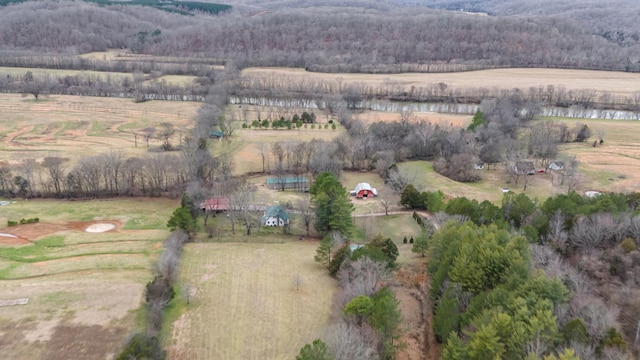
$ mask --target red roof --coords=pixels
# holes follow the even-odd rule
[[[210,199],[206,199],[202,207],[206,211],[224,211],[229,209],[229,199],[227,198],[214,198]]]

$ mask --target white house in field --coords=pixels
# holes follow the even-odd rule
[[[270,206],[266,208],[264,214],[260,219],[261,224],[264,226],[284,226],[289,223],[290,215],[279,205],[273,205],[275,206]]]

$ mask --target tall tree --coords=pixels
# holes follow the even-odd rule
[[[319,175],[311,186],[310,191],[311,196],[316,209],[316,216],[315,229],[319,234],[324,235],[332,231],[336,231],[344,235],[348,235],[350,233],[352,226],[351,212],[353,211],[353,206],[350,201],[346,190],[338,180],[332,173],[325,172]]]

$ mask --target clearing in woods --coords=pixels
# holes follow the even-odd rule
[[[336,281],[329,277],[325,268],[313,260],[317,246],[315,241],[298,241],[296,236],[294,241],[286,240],[282,243],[192,243],[185,247],[180,275],[182,312],[172,323],[170,337],[167,342],[168,358],[175,359],[292,359],[299,353],[301,347],[319,337],[322,330],[329,322],[332,295],[336,288]],[[190,298],[187,306],[184,291],[185,287],[190,290]]]
[[[151,278],[151,266],[161,247],[161,243],[168,235],[165,224],[171,212],[177,205],[176,201],[164,199],[113,199],[88,201],[68,201],[20,200],[1,207],[0,224],[5,225],[7,221],[39,217],[41,222],[0,228],[0,300],[30,299],[26,305],[0,306],[0,351],[2,358],[18,360],[37,359],[82,359],[89,354],[96,359],[109,359],[119,352],[128,335],[140,327],[138,310],[142,302],[144,286]],[[107,230],[91,234],[88,230]]]

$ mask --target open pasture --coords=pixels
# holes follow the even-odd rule
[[[472,115],[456,114],[450,114],[427,112],[422,113],[411,113],[409,121],[412,122],[417,122],[424,121],[429,123],[438,124],[441,126],[466,127],[470,124],[473,116]],[[354,115],[355,118],[364,122],[362,123],[369,124],[379,122],[400,122],[400,114],[397,113],[374,111],[367,110]]]
[[[344,127],[338,126],[336,130],[320,128],[311,129],[309,125],[306,129],[292,130],[283,129],[279,130],[247,129],[238,129],[234,134],[236,138],[232,139],[231,144],[226,143],[222,141],[218,144],[213,145],[214,151],[232,151],[234,160],[234,167],[233,171],[234,175],[242,175],[248,173],[263,171],[263,163],[262,158],[264,153],[265,160],[264,163],[264,170],[269,171],[276,167],[271,150],[271,145],[276,142],[280,142],[284,143],[291,142],[310,141],[314,139],[321,139],[325,141],[330,141],[337,137],[344,132]]]
[[[10,76],[24,76],[27,72],[31,72],[35,79],[56,78],[63,78],[69,76],[73,77],[75,76],[90,77],[104,81],[109,80],[121,82],[126,80],[130,83],[134,81],[133,73],[84,70],[55,69],[33,68],[7,67],[0,67],[0,75],[5,77]],[[165,81],[168,85],[185,86],[191,85],[196,78],[195,76],[179,75],[168,75],[152,78],[147,75],[143,83],[148,84],[154,81]]]
[[[110,358],[119,351],[126,338],[138,325],[137,311],[142,301],[144,285],[151,277],[151,266],[161,247],[161,242],[168,234],[165,223],[177,203],[166,199],[114,199],[87,201],[52,201],[36,200],[20,201],[2,206],[0,216],[0,301],[28,299],[26,305],[0,306],[0,353],[7,359],[31,359],[35,358],[58,359],[82,358],[91,353],[93,358]],[[102,233],[88,233],[85,229],[94,224],[113,224],[116,228]],[[37,223],[5,227],[7,221],[38,217],[41,221]]]
[[[292,359],[297,355],[301,347],[317,338],[329,320],[331,299],[336,287],[335,281],[327,275],[324,267],[313,260],[317,241],[295,241],[281,244],[241,243],[196,243],[187,245],[184,252],[180,277],[182,288],[187,284],[190,291],[190,304],[180,304],[184,311],[172,324],[170,337],[166,343],[170,359]],[[184,292],[180,298],[186,303]]]
[[[411,73],[389,74],[346,74],[320,73],[308,72],[300,68],[265,68],[256,67],[243,70],[243,76],[264,76],[287,77],[297,80],[314,80],[337,81],[344,85],[352,83],[359,83],[373,87],[399,86],[409,92],[411,86],[424,87],[441,83],[447,84],[449,89],[472,89],[487,88],[507,89],[518,88],[526,91],[531,87],[547,87],[547,85],[561,86],[568,90],[584,90],[607,91],[614,95],[631,97],[634,92],[639,91],[640,74],[623,72],[557,69],[521,68],[496,69],[451,73]]]
[[[581,119],[555,119],[567,124],[572,129],[578,124],[586,124],[592,131],[592,137],[586,143],[568,143],[561,146],[561,156],[568,157],[575,155],[580,163],[579,172],[583,175],[579,182],[579,189],[584,190],[627,192],[640,190],[640,121],[632,121],[603,120]],[[597,131],[604,131],[604,143],[593,146],[594,142],[598,140]]]
[[[501,165],[497,165],[496,170],[492,164],[491,169],[477,170],[482,179],[473,183],[463,183],[454,181],[437,173],[433,169],[431,161],[412,161],[399,164],[399,168],[407,172],[410,179],[415,179],[413,182],[420,191],[435,191],[440,190],[448,197],[466,197],[480,201],[488,200],[494,203],[500,203],[503,196],[502,188],[506,187],[517,194],[523,192],[523,177],[519,178],[518,187],[513,183],[507,184],[508,178]],[[563,190],[553,185],[549,174],[535,174],[527,177],[528,184],[525,193],[529,196],[534,198],[543,199],[562,192]]]
[[[177,131],[170,140],[174,144],[179,144],[179,135],[186,135],[188,130],[193,126],[193,119],[199,106],[199,103],[185,102],[151,101],[142,103],[135,103],[130,99],[105,98],[70,96],[52,96],[35,101],[30,97],[25,98],[15,94],[0,94],[0,111],[2,118],[0,125],[0,153],[3,162],[16,163],[28,158],[40,159],[46,156],[57,156],[65,158],[76,159],[80,156],[94,155],[106,152],[111,149],[116,149],[131,155],[141,155],[147,151],[143,129],[154,128],[159,133],[161,123],[171,123]],[[159,146],[162,141],[154,137],[149,140],[149,146]],[[134,133],[137,133],[137,147]]]

